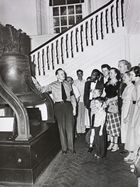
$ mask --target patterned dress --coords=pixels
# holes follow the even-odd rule
[[[111,136],[115,136],[119,137],[120,135],[120,115],[118,109],[118,100],[119,99],[115,99],[109,103],[107,110],[107,120],[106,127],[107,133]],[[106,99],[109,100],[107,99],[112,99],[116,97],[117,98],[118,94],[118,91],[120,83],[119,82],[115,82],[117,83],[113,85],[109,82],[105,84]],[[112,113],[109,109],[110,108],[112,108],[110,107],[114,108],[114,112],[112,109]]]

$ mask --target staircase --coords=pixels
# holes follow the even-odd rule
[[[36,64],[35,65],[35,71],[36,77],[41,84],[45,85],[54,80],[55,80],[55,76],[54,76],[56,69],[60,67],[64,69],[69,76],[75,78],[76,70],[79,69],[83,69],[85,77],[89,76],[93,68],[100,68],[100,65],[104,63],[108,63],[113,66],[119,58],[124,58],[125,54],[124,50],[125,46],[125,39],[124,16],[124,0],[112,0],[102,7],[86,17],[79,23],[73,26],[65,32],[58,35],[37,48],[30,53],[32,63]]]

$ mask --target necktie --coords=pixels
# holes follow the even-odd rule
[[[61,87],[62,95],[62,100],[65,102],[67,98],[66,94],[63,83],[61,83]]]

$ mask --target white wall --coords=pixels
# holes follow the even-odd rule
[[[93,12],[94,11],[100,8],[107,3],[111,1],[109,0],[90,0],[94,2],[92,2],[93,6],[92,4],[93,8]]]
[[[31,51],[35,49],[41,45],[55,36],[55,34],[45,34],[47,35],[42,35],[30,36],[31,38]]]
[[[138,65],[136,64],[140,63],[140,34],[136,35],[129,35],[129,45],[130,57],[130,61],[132,64],[133,65]]]
[[[29,35],[35,35],[37,34],[37,30],[36,13],[36,0],[0,0],[0,22],[5,25],[5,24],[9,24],[13,25],[16,29],[21,29]]]
[[[127,32],[130,34],[140,34],[140,12],[139,14],[140,6],[140,0],[134,0],[136,1],[128,0],[126,1],[124,1],[125,13],[125,21],[127,29]]]

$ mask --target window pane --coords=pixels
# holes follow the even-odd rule
[[[61,32],[63,32],[67,30],[69,28],[65,27],[61,27]]]
[[[58,27],[56,28],[54,28],[54,32],[56,33],[60,33],[60,28]]]
[[[64,6],[65,7],[60,7],[60,14],[62,15],[66,15],[66,7]]]
[[[81,21],[82,17],[82,15],[78,15],[77,17],[76,15],[76,23],[79,23]]]
[[[67,17],[65,16],[66,17],[61,17],[61,25],[67,25]]]
[[[74,6],[68,6],[68,14],[74,14]]]
[[[54,17],[53,22],[54,22],[54,26],[59,26],[60,25],[59,21],[59,17]]]
[[[67,0],[67,4],[71,4],[80,3],[80,0]]]
[[[74,25],[75,23],[75,21],[74,16],[69,16],[69,25]]]
[[[82,13],[82,6],[80,5],[76,5],[76,14]]]
[[[54,8],[53,9],[53,16],[58,16],[59,14],[59,9],[60,8],[56,7]]]
[[[66,0],[53,0],[53,5],[62,5],[66,4]]]

